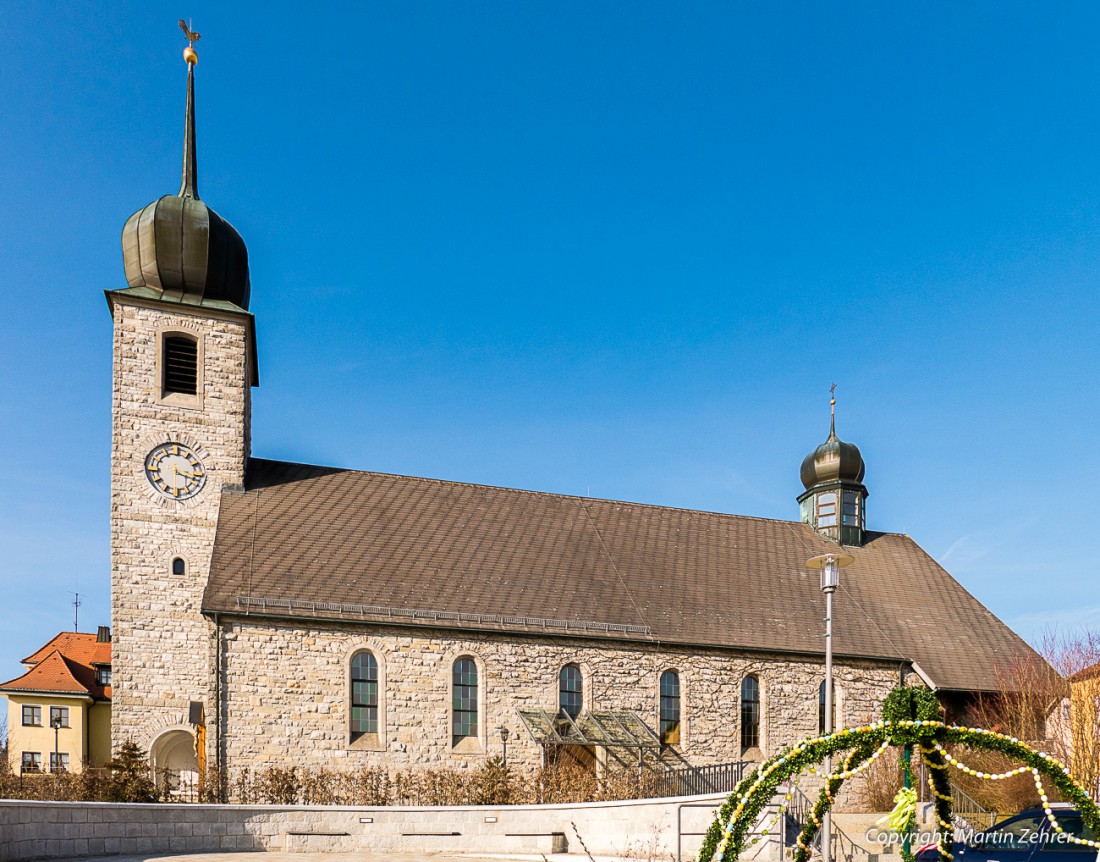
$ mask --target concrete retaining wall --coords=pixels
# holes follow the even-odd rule
[[[298,850],[305,851],[376,850],[390,852],[515,853],[531,854],[560,852],[583,853],[572,823],[593,855],[690,860],[696,856],[701,839],[725,795],[710,795],[667,799],[578,804],[487,807],[350,807],[79,803],[0,800],[0,862],[41,858],[102,854],[233,850],[250,851]]]

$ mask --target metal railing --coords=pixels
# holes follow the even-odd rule
[[[750,762],[740,761],[721,764],[696,767],[684,767],[668,770],[655,776],[653,783],[653,798],[731,792],[744,776],[746,769],[754,765]]]
[[[815,802],[799,788],[791,786],[792,798],[787,808],[785,828],[780,831],[785,847],[794,845],[798,836],[810,818]],[[831,820],[831,857],[838,862],[870,862],[872,853],[858,844]],[[820,829],[811,845],[811,849],[814,855],[820,856],[823,836]]]
[[[951,784],[952,810],[956,819],[964,821],[966,825],[978,831],[982,831],[994,825],[998,819],[998,813],[983,806],[952,782]]]

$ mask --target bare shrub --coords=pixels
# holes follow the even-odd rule
[[[891,747],[882,752],[870,766],[862,772],[854,793],[856,806],[861,810],[868,812],[878,812],[889,811],[894,807],[896,795],[903,785],[903,771],[901,761],[901,750]]]
[[[286,805],[299,803],[302,792],[302,784],[297,766],[283,768],[271,766],[258,773],[253,784],[252,792],[255,800],[262,803]]]
[[[1096,799],[1100,785],[1100,634],[1063,634],[1053,631],[1043,635],[1039,652],[1020,657],[1001,673],[1001,692],[976,699],[965,719],[971,724],[1013,736],[1069,764],[1075,779]],[[1005,815],[1040,802],[1030,773],[1004,780],[989,782],[954,770],[951,779],[982,805]],[[960,748],[953,753],[965,764],[981,772],[1002,773],[1019,765],[1000,754]],[[1054,788],[1048,788],[1048,794],[1057,799]]]

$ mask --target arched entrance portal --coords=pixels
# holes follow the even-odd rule
[[[196,740],[193,733],[186,729],[173,729],[164,732],[157,737],[150,748],[150,760],[157,786],[182,795],[191,796],[198,792],[198,766],[196,752]]]

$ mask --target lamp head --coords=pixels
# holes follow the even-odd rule
[[[827,593],[835,591],[839,584],[839,569],[853,562],[853,557],[844,554],[832,553],[820,555],[806,562],[808,568],[821,570],[821,590]]]

